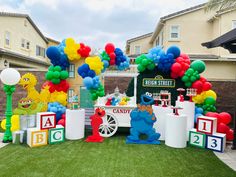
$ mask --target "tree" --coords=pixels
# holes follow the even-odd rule
[[[205,11],[215,10],[219,11],[225,9],[231,9],[236,8],[236,0],[209,0],[206,5],[205,9],[207,10]]]

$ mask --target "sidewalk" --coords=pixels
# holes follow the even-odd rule
[[[4,147],[5,146],[9,144],[7,143],[2,143],[3,138],[4,134],[5,133],[0,133],[0,148]]]
[[[236,150],[232,150],[231,147],[233,145],[227,145],[224,153],[214,152],[217,157],[221,160],[227,165],[233,169],[235,172],[236,170]]]

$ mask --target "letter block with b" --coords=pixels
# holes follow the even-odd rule
[[[27,131],[27,144],[31,147],[36,147],[40,146],[47,145],[48,135],[48,130],[41,130],[37,128],[28,128]]]

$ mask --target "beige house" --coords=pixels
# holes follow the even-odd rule
[[[152,48],[152,44],[148,42],[152,39],[151,38],[153,33],[149,33],[145,34],[141,36],[140,36],[127,40],[126,45],[126,54],[130,55],[128,56],[135,55],[139,55],[143,53],[147,53],[150,48]]]
[[[156,47],[154,46],[161,45],[165,49],[172,45],[176,45],[180,47],[182,52],[187,53],[193,61],[195,59],[200,59],[205,61],[207,66],[207,70],[202,74],[210,80],[223,80],[236,81],[236,55],[231,54],[226,50],[222,48],[207,49],[200,44],[214,39],[231,30],[236,27],[236,10],[227,10],[216,12],[205,12],[204,8],[205,4],[200,4],[200,5],[189,8],[160,18],[158,23],[154,31],[151,36],[146,36],[144,40],[142,37],[143,44],[137,40],[133,40],[131,39],[127,41],[127,48],[131,49],[126,51],[129,56],[137,56],[136,54],[135,47],[128,47],[129,46],[135,46],[139,45],[140,47],[145,49],[140,53],[147,53],[149,48]],[[133,39],[138,39],[138,37]]]
[[[28,15],[22,14],[10,13],[0,12],[0,27],[1,25],[0,32],[0,69],[10,66],[16,68],[26,68],[40,70],[46,70],[50,64],[49,60],[46,57],[45,52],[48,46],[52,45],[56,45],[59,43],[52,39],[46,38],[41,32],[32,20]]]

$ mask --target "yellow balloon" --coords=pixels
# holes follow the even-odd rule
[[[81,57],[81,55],[77,53],[77,50],[81,49],[80,48],[80,44],[76,43],[72,38],[69,38],[65,40],[65,43],[66,45],[64,49],[64,52],[71,61],[74,60],[79,60]]]
[[[100,58],[101,57],[95,56],[93,57],[88,57],[85,59],[85,63],[88,64],[90,69],[95,71],[96,75],[97,75],[101,74],[101,70],[102,71],[104,67],[103,63]]]
[[[208,90],[210,91],[206,91],[204,97],[204,99],[208,97],[213,97],[216,101],[217,97],[217,94],[212,90]]]
[[[20,129],[20,120],[19,115],[13,115],[11,118],[11,129],[12,133],[14,131],[16,131]],[[1,128],[4,130],[6,130],[6,119],[3,119],[1,123]]]
[[[64,91],[59,92],[55,91],[56,92],[51,93],[50,102],[58,102],[64,106],[68,105],[67,104],[67,93],[63,92]]]

